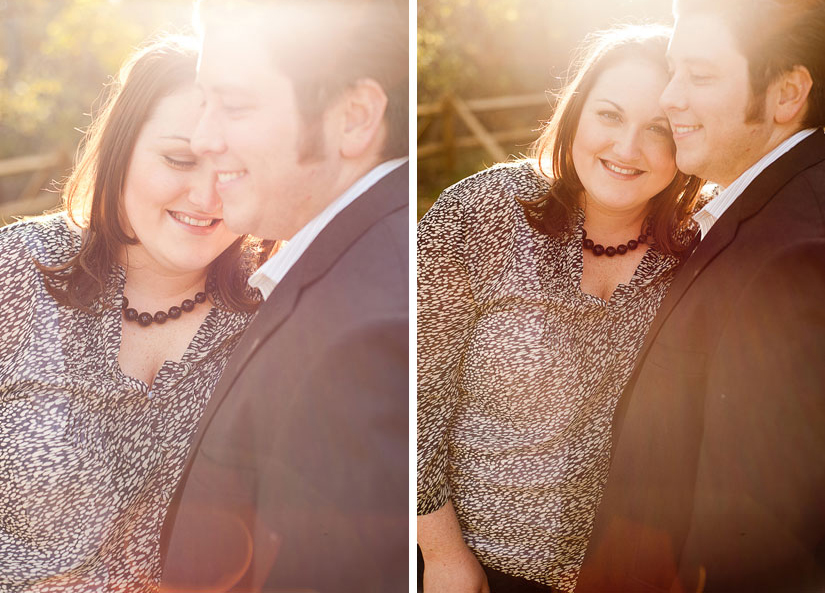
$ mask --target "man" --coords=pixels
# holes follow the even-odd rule
[[[825,3],[821,0],[676,0],[676,25],[669,50],[672,78],[660,101],[671,122],[679,168],[719,184],[724,189],[697,217],[702,240],[678,274],[650,330],[635,372],[615,413],[611,470],[576,591],[594,592],[706,592],[825,591],[825,297],[825,71]]]
[[[408,180],[407,149],[408,57],[406,7],[389,2],[299,0],[259,2],[206,2],[202,12],[204,39],[197,81],[205,96],[204,112],[192,139],[193,152],[215,165],[225,224],[234,232],[289,241],[249,280],[266,299],[234,353],[205,412],[164,527],[162,588],[172,591],[255,591],[388,592],[406,589],[408,557]]]

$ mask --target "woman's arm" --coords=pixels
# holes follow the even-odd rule
[[[27,240],[36,230],[32,223],[18,223],[0,228],[0,383],[4,375],[3,371],[8,369],[32,334],[33,318],[35,311],[36,286],[41,273],[36,270],[33,259],[33,254],[27,245]]]
[[[474,554],[464,542],[459,524],[452,503],[448,501],[443,507],[436,511],[425,515],[419,515],[417,519],[417,535],[425,565],[423,581],[425,593],[486,593],[490,591],[484,571]]]
[[[443,194],[419,225],[417,249],[418,267],[417,311],[418,385],[418,540],[425,561],[424,588],[425,593],[476,593],[489,591],[484,573],[478,561],[463,540],[460,526],[452,504],[446,476],[450,422],[458,403],[460,370],[466,345],[475,319],[476,311],[465,254],[465,215],[458,196],[447,191]]]

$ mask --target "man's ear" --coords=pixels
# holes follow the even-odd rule
[[[796,119],[801,120],[804,116],[807,101],[812,85],[812,78],[807,68],[797,64],[789,71],[782,74],[777,82],[778,86],[778,98],[775,107],[774,118],[777,123],[782,124],[792,123]]]
[[[342,156],[346,158],[357,158],[369,152],[374,147],[382,148],[385,133],[384,116],[386,111],[388,99],[382,87],[373,79],[366,78],[359,80],[343,94],[343,126],[340,147]]]

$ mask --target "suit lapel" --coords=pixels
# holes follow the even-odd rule
[[[740,224],[758,213],[779,191],[785,184],[802,171],[820,162],[825,159],[825,134],[819,129],[778,159],[762,172],[742,193],[712,227],[708,234],[699,244],[691,256],[679,270],[651,326],[637,360],[636,369],[626,391],[630,392],[649,349],[661,328],[689,288],[709,263],[731,243],[735,237]]]
[[[286,320],[294,309],[302,289],[327,271],[347,249],[354,242],[380,220],[408,204],[408,185],[409,165],[405,163],[385,176],[337,215],[319,234],[265,301],[229,361],[214,393],[209,401],[202,417],[190,451],[186,472],[194,457],[195,452],[212,418],[248,362],[266,338]]]

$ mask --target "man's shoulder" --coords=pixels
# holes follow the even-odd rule
[[[357,298],[366,302],[377,302],[404,298],[405,306],[409,273],[409,207],[405,205],[397,210],[387,213],[357,235],[346,247],[324,275],[318,281],[318,286],[309,290],[332,291],[328,297],[334,304],[349,298]],[[358,310],[364,314],[370,313],[362,307]],[[310,247],[306,256],[312,256]]]
[[[818,130],[798,144],[771,166],[757,176],[754,182],[775,177],[782,183],[775,193],[780,196],[807,194],[815,197],[820,204],[825,198],[825,134],[822,130]]]
[[[733,245],[763,241],[759,233],[768,233],[772,238],[771,243],[773,247],[788,245],[801,238],[825,236],[825,137],[820,138],[818,133],[801,142],[755,177],[747,186],[731,208],[740,223],[745,223],[757,233],[737,233],[733,240]]]
[[[365,224],[361,217],[336,217],[308,247],[299,260],[282,281],[285,290],[275,289],[264,304],[248,332],[264,331],[269,324],[268,317],[270,311],[283,308],[285,298],[295,299],[282,321],[286,329],[295,328],[300,332],[303,324],[308,320],[323,330],[312,336],[312,340],[322,340],[339,331],[345,331],[345,326],[357,325],[387,311],[405,314],[408,305],[409,265],[409,208],[406,203],[398,208],[389,211]],[[279,331],[280,336],[270,336],[277,342],[292,331]]]
[[[336,276],[336,270],[353,267],[362,270],[360,276],[375,274],[378,269],[384,268],[388,271],[403,269],[405,277],[409,259],[409,192],[405,165],[385,176],[331,220],[328,226],[307,249],[305,256],[309,259],[324,257],[330,246],[335,246],[334,260],[325,276]],[[332,281],[341,282],[341,277]]]
[[[763,225],[774,227],[786,226],[796,229],[800,226],[808,230],[803,232],[804,236],[825,236],[825,158],[787,178],[770,199],[770,206],[757,214],[756,219]],[[792,243],[797,237],[787,237],[782,243]]]

